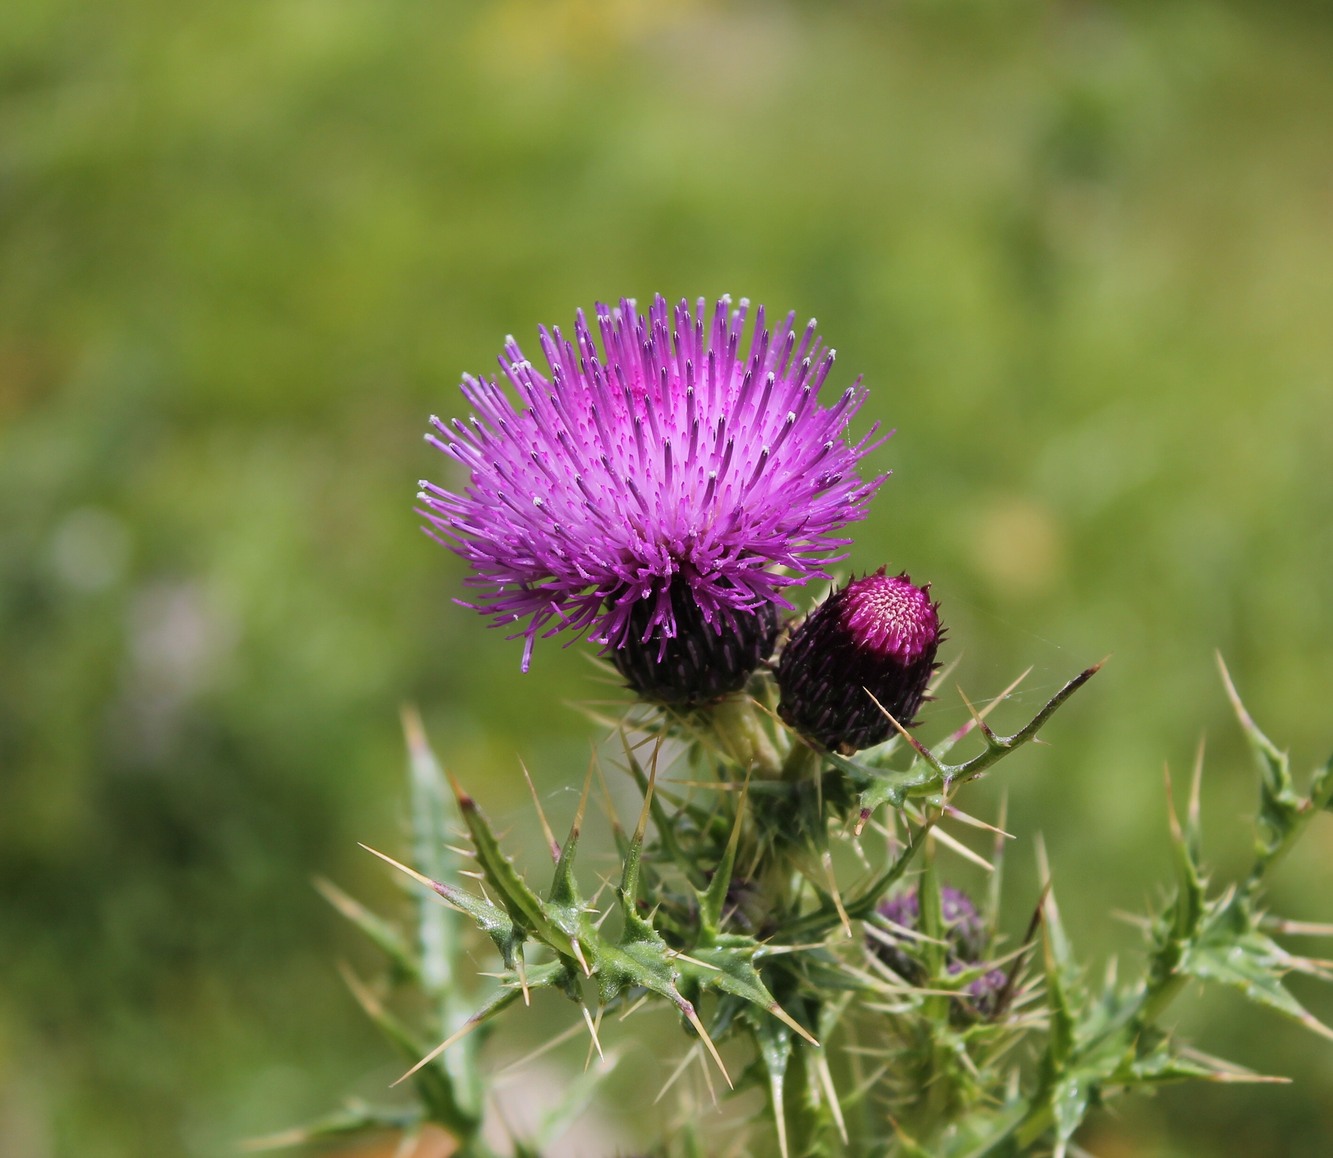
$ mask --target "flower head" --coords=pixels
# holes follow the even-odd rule
[[[740,346],[750,306],[723,298],[709,312],[704,300],[673,308],[659,295],[644,316],[629,299],[614,309],[598,304],[593,327],[580,310],[571,340],[557,329],[538,331],[549,375],[527,359],[511,336],[499,360],[507,385],[465,376],[461,390],[475,412],[468,421],[432,419],[431,443],[466,468],[471,478],[458,492],[424,481],[419,498],[426,531],[472,564],[473,606],[499,625],[523,622],[525,670],[534,640],[569,628],[616,652],[628,646],[649,647],[661,660],[683,629],[699,634],[704,654],[719,640],[741,634],[751,670],[773,644],[774,605],[788,606],[783,590],[824,572],[848,541],[837,532],[864,513],[864,504],[884,476],[863,483],[855,468],[873,445],[874,430],[855,443],[845,433],[865,394],[855,383],[827,408],[816,399],[835,358],[817,339],[813,322],[798,336],[792,314],[771,334],[759,307],[747,354]]]
[[[927,588],[915,586],[907,575],[888,576],[883,568],[873,574],[852,580],[809,614],[783,650],[776,677],[781,691],[780,713],[796,730],[829,748],[852,752],[882,742],[892,734],[893,726],[885,712],[905,726],[910,725],[925,695],[942,632],[937,605],[931,602]]]

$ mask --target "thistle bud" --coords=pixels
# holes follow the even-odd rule
[[[940,887],[940,912],[951,965],[961,968],[979,961],[986,949],[987,933],[984,921],[968,895],[960,889],[945,885]],[[892,968],[907,980],[917,983],[924,979],[924,970],[916,958],[915,941],[902,936],[893,946],[877,941],[871,941],[873,950]],[[920,923],[920,906],[918,890],[914,887],[887,898],[876,910],[886,921],[902,929],[918,931]]]
[[[757,666],[772,653],[779,623],[773,604],[764,604],[755,610],[719,610],[711,624],[688,590],[678,583],[670,591],[671,617],[657,613],[655,599],[639,600],[629,615],[630,628],[623,646],[610,649],[608,657],[633,690],[646,700],[683,707],[706,703],[741,689]]]
[[[795,730],[829,748],[848,753],[883,742],[894,732],[886,712],[904,726],[910,725],[923,700],[943,631],[926,587],[915,587],[906,574],[889,577],[882,568],[874,574],[853,580],[809,614],[784,648],[776,676],[781,693],[780,714]]]
[[[967,999],[967,1007],[958,1011],[989,1016],[998,1013],[998,1000],[1008,983],[1004,970],[984,967],[982,960],[987,948],[988,934],[985,922],[968,895],[961,890],[945,885],[940,888],[939,901],[943,940],[946,946],[945,971],[950,977],[968,971],[979,973],[962,991]],[[892,943],[873,938],[868,942],[873,952],[902,978],[914,986],[928,985],[930,981],[922,956],[921,944],[917,939],[895,933],[891,927]],[[876,910],[886,922],[900,930],[920,932],[920,903],[918,890],[914,887],[887,898]]]

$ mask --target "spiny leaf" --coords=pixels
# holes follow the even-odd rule
[[[734,823],[722,856],[714,871],[713,878],[706,891],[696,894],[699,904],[701,944],[710,944],[720,931],[722,913],[732,880],[736,854],[747,802],[750,778],[747,774],[740,797],[737,803]]]
[[[769,1013],[815,1046],[819,1045],[817,1039],[782,1008],[763,983],[760,975],[751,962],[752,955],[760,946],[750,938],[734,938],[735,943],[711,948],[697,948],[688,957],[680,956],[676,958],[688,966],[692,961],[702,964],[706,968],[693,970],[690,975],[702,988],[712,988],[739,998]]]
[[[356,926],[389,958],[393,965],[409,978],[420,979],[419,962],[400,931],[387,921],[375,914],[331,882],[323,878],[314,878],[314,886],[339,913]]]
[[[1254,929],[1242,932],[1230,920],[1219,920],[1212,925],[1204,939],[1186,953],[1179,967],[1182,972],[1203,980],[1211,980],[1237,989],[1253,1002],[1274,1010],[1322,1036],[1333,1039],[1333,1031],[1308,1012],[1281,983],[1281,976],[1293,967],[1294,959],[1268,937]]]
[[[540,940],[565,956],[572,956],[569,935],[550,918],[541,900],[518,873],[510,859],[505,856],[493,831],[476,803],[461,787],[451,775],[449,781],[454,791],[460,811],[471,835],[478,862],[486,880],[502,900],[505,908],[519,930],[530,931]]]
[[[548,899],[544,906],[544,911],[553,924],[568,938],[569,952],[585,976],[591,976],[593,968],[589,963],[581,941],[591,939],[592,931],[587,909],[579,892],[573,868],[591,785],[593,768],[589,767],[579,802],[567,839],[561,849]]]
[[[1327,761],[1316,769],[1312,778],[1310,790],[1312,802],[1317,809],[1326,810],[1333,808],[1333,755]]]
[[[513,968],[515,964],[515,953],[524,940],[524,935],[507,913],[494,904],[447,883],[433,880],[383,853],[362,843],[361,847],[435,892],[453,907],[473,919],[479,929],[488,935],[501,953],[506,967]]]
[[[1046,881],[1042,908],[1046,995],[1050,1018],[1046,1053],[1043,1063],[1047,1082],[1053,1086],[1057,1076],[1062,1073],[1073,1051],[1078,1011],[1073,992],[1075,977],[1072,950],[1062,924],[1053,891],[1050,887],[1050,873],[1043,843],[1037,842],[1039,870]]]
[[[1063,1077],[1052,1087],[1049,1095],[1057,1138],[1062,1147],[1071,1139],[1085,1116],[1094,1087],[1083,1073],[1076,1071]]]
[[[450,880],[459,869],[458,858],[448,847],[450,826],[455,820],[447,798],[442,770],[427,741],[419,716],[413,707],[405,707],[402,712],[402,722],[408,753],[408,768],[411,802],[412,857],[426,875],[436,880]],[[421,968],[424,985],[428,992],[448,1005],[448,994],[454,991],[454,963],[460,952],[456,919],[446,910],[422,897],[417,906],[418,936],[421,948]]]
[[[648,922],[639,919],[646,932],[616,946],[601,944],[596,951],[596,972],[602,1005],[608,1004],[628,988],[636,987],[645,989],[669,1000],[693,1027],[729,1086],[733,1084],[711,1038],[702,1024],[692,1003],[681,994],[676,984],[677,978],[669,948]]]
[[[617,891],[617,898],[622,912],[623,926],[620,945],[623,949],[638,940],[649,944],[661,942],[661,938],[647,921],[637,912],[638,875],[645,833],[653,799],[656,776],[655,765],[645,787],[645,798],[635,831],[629,842],[624,858],[621,881]]]
[[[1156,1086],[1191,1080],[1203,1080],[1222,1083],[1285,1083],[1288,1079],[1264,1075],[1193,1050],[1176,1052],[1164,1046],[1143,1057],[1128,1058],[1124,1064],[1111,1075],[1110,1081],[1116,1084],[1150,1086]]]
[[[775,1023],[770,1019],[764,1018],[751,1020],[754,1038],[767,1079],[770,1109],[773,1115],[780,1156],[787,1158],[788,1146],[785,1106],[785,1081],[792,1054],[792,1044],[791,1033],[785,1025]]]
[[[1174,926],[1173,934],[1177,941],[1183,942],[1194,936],[1205,914],[1205,892],[1194,850],[1198,843],[1190,839],[1180,825],[1175,809],[1170,775],[1168,770],[1165,774],[1168,820],[1179,885],[1173,904]]]
[[[958,764],[945,764],[940,757],[958,738],[952,736],[937,752],[927,748],[889,714],[885,713],[903,738],[916,753],[916,758],[906,770],[888,773],[865,763],[827,752],[826,758],[832,765],[847,774],[862,792],[861,806],[863,818],[885,803],[899,809],[908,796],[927,795],[979,777],[1001,758],[1032,740],[1059,708],[1101,668],[1104,659],[1071,679],[1021,728],[1009,736],[999,736],[982,722],[984,712],[974,715],[972,727],[980,730],[987,745],[977,756]]]
[[[1295,790],[1287,754],[1279,750],[1258,727],[1245,709],[1224,662],[1218,653],[1217,660],[1230,702],[1255,757],[1260,774],[1260,807],[1256,822],[1259,852],[1261,863],[1273,858],[1285,843],[1288,834],[1297,822],[1306,803]]]
[[[479,1114],[470,1107],[461,1104],[450,1072],[441,1065],[426,1065],[413,1072],[413,1084],[429,1118],[440,1123],[461,1137],[467,1137],[477,1130]],[[341,971],[345,982],[363,1010],[393,1045],[409,1060],[420,1057],[427,1048],[420,1038],[384,1008],[381,1002],[366,988],[349,968],[344,966]]]
[[[592,779],[593,770],[590,766],[586,775],[578,806],[567,837],[560,851],[551,888],[548,895],[548,900],[562,906],[578,905],[582,904],[573,870],[574,862],[586,810]]]
[[[397,1085],[416,1074],[460,1040],[487,1022],[518,999],[523,990],[516,978],[507,980],[506,985],[440,1044],[421,1057],[414,1066],[392,1084]],[[562,986],[567,979],[567,969],[561,962],[553,962],[528,973],[525,984],[527,989],[555,986]]]

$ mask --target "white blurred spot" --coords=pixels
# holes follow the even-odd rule
[[[137,592],[128,610],[128,664],[123,702],[124,720],[130,727],[131,742],[144,756],[161,757],[169,753],[190,703],[213,684],[236,643],[235,625],[211,606],[201,585],[193,580],[153,582]]]

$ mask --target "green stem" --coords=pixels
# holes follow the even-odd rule
[[[772,779],[778,776],[783,763],[783,758],[764,726],[759,711],[753,701],[743,696],[734,696],[723,700],[709,710],[708,721],[722,749],[730,759],[748,771],[753,771],[758,777]]]
[[[781,779],[789,783],[797,783],[808,778],[818,771],[821,762],[817,753],[805,743],[797,741],[792,744],[781,767]]]

